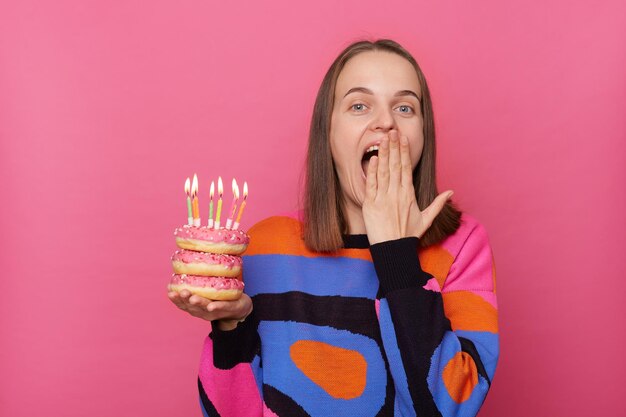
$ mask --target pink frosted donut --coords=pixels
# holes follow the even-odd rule
[[[183,249],[212,253],[218,253],[238,255],[245,251],[250,240],[249,236],[244,232],[240,230],[233,230],[221,228],[217,229],[205,227],[196,227],[186,225],[176,229],[174,233],[177,245]]]
[[[240,275],[241,271],[242,261],[241,257],[234,255],[208,253],[204,252],[192,251],[183,249],[175,252],[172,257],[172,263],[175,274],[182,274],[206,276],[233,277]]]
[[[180,274],[175,274],[172,277],[168,286],[168,290],[179,292],[185,289],[192,293],[211,300],[236,300],[240,298],[245,284],[240,280],[236,278],[214,277]]]

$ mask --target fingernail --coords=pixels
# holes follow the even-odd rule
[[[453,191],[452,191],[448,193],[447,199],[449,200],[452,196],[454,193]]]

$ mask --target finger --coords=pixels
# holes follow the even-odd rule
[[[168,293],[168,296],[173,303],[179,308],[186,311],[187,307],[186,303],[182,300],[178,293],[174,291]]]
[[[449,190],[438,195],[433,201],[426,209],[422,211],[422,216],[425,224],[431,226],[434,220],[441,211],[453,193],[453,191]]]
[[[184,289],[179,292],[180,297],[186,301],[188,300],[191,295],[191,292],[188,290]]]
[[[366,197],[365,197],[367,201],[372,201],[376,198],[377,190],[377,180],[376,176],[377,174],[378,160],[378,156],[372,156],[368,166],[368,170],[366,180]]]
[[[413,186],[412,171],[412,166],[410,156],[410,149],[408,139],[405,135],[400,138],[400,150],[402,173],[401,180],[401,184],[403,188],[409,188]]]
[[[176,303],[180,303],[181,301],[181,299],[179,293],[175,291],[169,291],[168,293],[168,297],[172,302]]]
[[[234,305],[238,303],[231,301],[212,301],[206,308],[207,311],[210,312],[215,319],[232,318],[233,312],[236,310]]]
[[[401,181],[401,168],[400,145],[398,136],[398,132],[394,130],[390,132],[389,151],[389,186],[397,189],[400,185]]]
[[[234,301],[214,301],[207,306],[207,311],[211,313],[213,317],[218,320],[221,319],[226,319],[239,320],[246,316],[250,313],[247,311],[242,311],[244,306],[241,299]]]
[[[384,193],[388,190],[389,184],[389,138],[385,136],[382,140],[379,147],[378,157],[377,180],[377,190],[379,194]]]
[[[193,294],[188,300],[189,304],[196,306],[205,307],[212,301],[203,297]]]

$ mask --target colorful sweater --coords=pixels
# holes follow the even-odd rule
[[[330,255],[308,251],[301,237],[301,222],[289,217],[272,217],[257,224],[249,231],[251,243],[244,257],[245,292],[253,299],[254,312],[233,331],[220,331],[215,325],[204,345],[198,379],[201,407],[205,416],[239,417],[358,416],[425,416],[464,417],[475,416],[485,399],[495,372],[499,351],[494,262],[486,231],[475,219],[463,213],[460,228],[439,244],[418,249],[418,238],[405,238],[369,246],[366,235],[344,236],[344,249]]]

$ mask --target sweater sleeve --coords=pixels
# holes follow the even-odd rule
[[[499,351],[492,252],[484,229],[478,223],[470,232],[451,266],[443,289],[439,290],[439,285],[432,275],[422,270],[417,253],[418,238],[405,238],[372,245],[370,249],[380,284],[380,322],[384,348],[388,359],[397,394],[395,407],[403,416],[417,416],[467,417],[476,415],[485,399],[495,372]]]
[[[201,357],[198,381],[198,385],[201,407],[205,416],[214,417],[261,416],[263,412],[263,404],[260,386],[261,382],[260,341],[257,330],[258,324],[253,311],[244,322],[238,324],[235,329],[228,331],[223,331],[218,328],[216,323],[212,321],[212,330],[205,341]],[[245,401],[240,400],[245,397]]]

